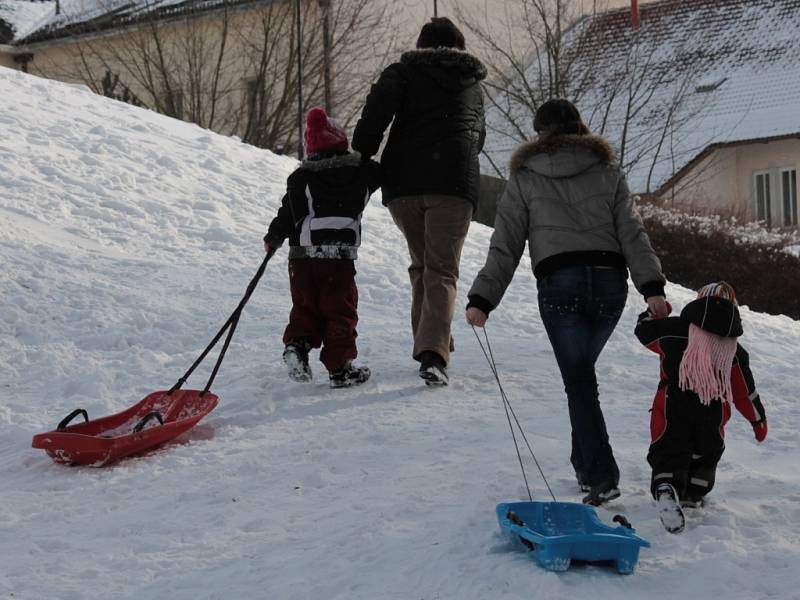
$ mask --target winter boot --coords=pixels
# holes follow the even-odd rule
[[[674,487],[668,483],[664,482],[659,484],[656,490],[656,502],[661,522],[667,531],[671,533],[680,533],[685,528],[685,517],[679,502],[677,493]]]
[[[698,509],[703,507],[705,503],[703,496],[688,496],[681,499],[680,504],[682,508],[689,508]]]
[[[420,364],[419,374],[421,378],[425,380],[427,386],[444,386],[448,385],[449,381],[446,368],[446,364],[444,360],[438,353],[431,351],[423,351],[420,356]]]
[[[312,374],[309,363],[309,356],[310,344],[308,338],[303,337],[292,339],[286,346],[283,355],[283,360],[286,365],[288,372],[288,376],[293,380],[299,382],[308,382],[312,380]]]
[[[353,366],[351,361],[347,361],[344,366],[340,369],[333,370],[329,372],[330,388],[336,388],[349,387],[362,384],[370,378],[371,373],[369,368],[365,366],[357,367]]]
[[[591,487],[588,494],[582,500],[583,504],[588,504],[594,506],[600,506],[612,500],[617,498],[621,495],[616,482],[612,480],[608,480],[600,484]]]

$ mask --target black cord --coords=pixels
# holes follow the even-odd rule
[[[512,416],[546,486],[554,502],[557,501],[531,446],[505,392],[500,379],[485,326],[483,329],[486,342],[486,349],[473,325],[472,328],[481,349],[488,362],[499,388],[506,413],[507,418],[517,453],[525,483],[528,490],[529,497],[532,500],[530,489],[520,453],[517,440],[511,420]]]
[[[201,354],[187,371],[168,392],[168,396],[181,387],[227,331],[227,336],[220,354],[204,389],[201,393],[201,396],[205,395],[209,390],[217,374],[234,333],[243,310],[250,298],[264,272],[268,262],[276,252],[277,248],[272,248],[265,256],[255,275],[249,284],[242,299],[219,331]]]

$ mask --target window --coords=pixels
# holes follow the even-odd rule
[[[755,216],[756,220],[761,221],[765,221],[769,227],[771,221],[771,204],[770,181],[770,172],[758,172],[754,174],[754,184]]]
[[[783,169],[780,174],[781,176],[781,194],[783,210],[783,226],[797,226],[798,222],[797,182],[797,171],[794,169]]]

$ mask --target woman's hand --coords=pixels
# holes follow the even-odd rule
[[[482,328],[484,327],[488,317],[484,312],[477,308],[473,306],[466,310],[466,320],[468,324]]]
[[[664,296],[649,296],[646,301],[648,306],[648,310],[651,316],[656,319],[667,317],[669,314],[670,310]]]

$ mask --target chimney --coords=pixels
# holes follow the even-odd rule
[[[640,22],[640,15],[639,11],[638,0],[631,0],[631,25],[634,32],[638,30]]]

